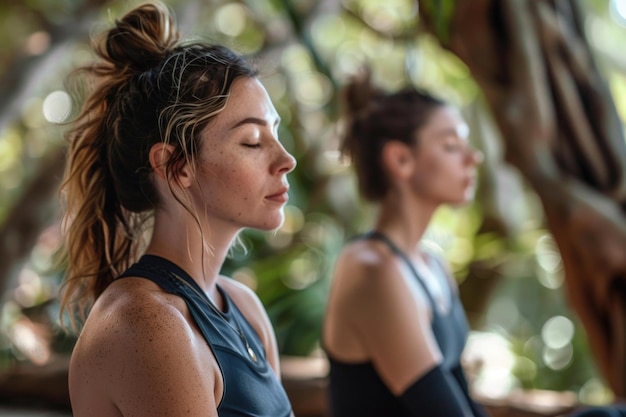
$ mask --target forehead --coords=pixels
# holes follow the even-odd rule
[[[460,113],[456,108],[449,106],[440,106],[433,110],[427,122],[419,132],[421,138],[446,136],[452,134],[462,139],[467,139],[469,132],[469,128]]]
[[[207,127],[214,131],[226,131],[230,129],[239,122],[247,118],[254,118],[264,120],[271,124],[278,118],[278,114],[265,88],[257,78],[240,77],[233,82],[230,93],[229,98],[225,107]]]

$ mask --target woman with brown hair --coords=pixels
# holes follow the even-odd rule
[[[470,202],[474,194],[476,169],[483,156],[468,144],[468,128],[458,111],[442,101],[412,87],[388,94],[371,85],[369,71],[362,76],[353,78],[344,90],[348,121],[342,151],[349,156],[356,171],[360,192],[365,199],[378,203],[378,213],[370,231],[350,241],[338,256],[323,331],[323,344],[330,361],[330,402],[333,417],[369,416],[420,417],[474,417],[486,415],[483,409],[471,399],[460,361],[468,331],[467,323],[454,280],[440,257],[422,247],[420,242],[436,209],[443,204],[457,205]]]
[[[294,414],[281,384],[275,335],[261,303],[251,290],[219,273],[233,240],[244,227],[270,231],[282,225],[288,194],[287,174],[295,168],[295,161],[277,139],[279,117],[255,70],[240,56],[225,47],[199,42],[181,43],[171,12],[160,3],[147,3],[128,12],[93,45],[99,61],[82,69],[92,82],[92,89],[69,133],[70,145],[62,193],[66,206],[64,226],[67,273],[62,307],[82,314],[89,311],[70,361],[69,386],[74,416],[249,416],[286,417]]]

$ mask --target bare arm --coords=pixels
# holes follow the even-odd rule
[[[377,371],[385,383],[395,395],[400,395],[415,381],[442,361],[441,354],[430,328],[430,318],[427,306],[418,304],[415,291],[403,274],[402,268],[397,259],[391,257],[382,259],[375,263],[354,265],[349,263],[339,266],[346,269],[337,273],[350,273],[356,276],[360,285],[355,286],[355,293],[350,297],[356,329]]]
[[[444,415],[469,417],[483,415],[466,393],[460,379],[448,370],[441,367],[442,356],[431,328],[431,307],[411,272],[407,271],[405,264],[394,256],[381,255],[373,251],[371,256],[347,256],[340,260],[336,273],[340,281],[349,276],[349,289],[342,298],[342,302],[348,304],[348,309],[343,312],[353,318],[353,326],[356,330],[355,334],[360,340],[379,375],[390,391],[402,401],[413,416],[432,417]]]

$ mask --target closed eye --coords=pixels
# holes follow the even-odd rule
[[[245,143],[243,143],[242,146],[249,148],[251,148],[256,149],[261,147],[260,143],[251,144]]]
[[[461,150],[462,146],[457,144],[447,144],[443,146],[446,151],[456,151]]]

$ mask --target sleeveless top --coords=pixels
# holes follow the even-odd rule
[[[335,417],[362,416],[389,416],[400,417],[410,416],[399,398],[391,392],[379,376],[371,361],[359,363],[347,363],[336,360],[327,352],[330,365],[329,384],[331,408]],[[451,372],[460,365],[460,361],[467,337],[469,328],[463,307],[458,296],[451,290],[451,304],[448,312],[442,313],[437,307],[433,297],[412,263],[404,253],[389,239],[381,233],[373,231],[361,236],[361,238],[381,240],[398,256],[405,262],[428,298],[432,313],[431,328],[443,357],[441,365],[442,370]],[[438,260],[435,264],[439,273],[444,275],[448,274]]]
[[[291,415],[291,404],[280,382],[267,362],[264,348],[259,337],[232,300],[222,288],[217,287],[224,304],[223,312],[209,307],[206,303],[212,303],[195,281],[182,269],[166,259],[152,255],[145,255],[118,278],[141,277],[151,280],[165,291],[180,297],[184,300],[192,316],[217,360],[223,379],[223,396],[216,409],[220,417],[287,417]],[[256,363],[252,360],[242,337],[238,334],[237,330],[242,331],[257,359]]]

